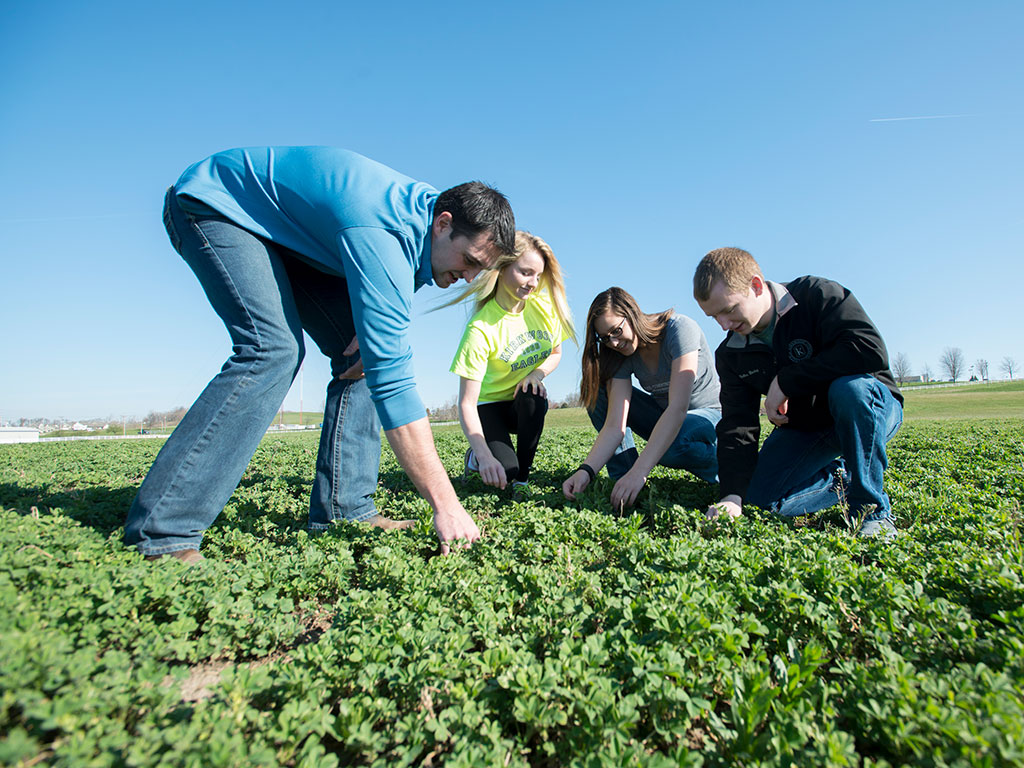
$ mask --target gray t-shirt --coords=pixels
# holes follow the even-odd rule
[[[698,351],[698,364],[688,409],[707,408],[720,409],[719,395],[720,385],[712,356],[705,335],[696,322],[687,316],[675,314],[668,321],[663,337],[656,371],[649,370],[637,353],[625,357],[621,366],[613,377],[617,379],[628,379],[635,375],[641,387],[653,396],[662,409],[667,408],[671,374],[671,364],[673,360],[693,351]]]

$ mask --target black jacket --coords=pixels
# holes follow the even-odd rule
[[[834,281],[806,275],[783,285],[768,283],[781,314],[777,319],[770,347],[751,335],[746,337],[730,332],[716,351],[716,365],[721,382],[722,418],[717,427],[719,471],[722,496],[734,494],[744,497],[756,465],[760,432],[760,401],[777,374],[781,389],[789,399],[787,415],[790,422],[782,428],[815,431],[828,429],[834,424],[826,401],[829,384],[840,376],[870,374],[886,385],[901,404],[904,400],[889,369],[887,350],[881,335],[851,292]],[[797,304],[786,298],[785,290]]]

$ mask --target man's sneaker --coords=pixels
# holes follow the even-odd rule
[[[897,537],[898,533],[890,517],[880,519],[874,520],[867,520],[862,523],[856,534],[859,538],[879,538],[884,541],[889,541]]]
[[[472,448],[468,448],[464,457],[464,471],[461,477],[462,482],[465,483],[468,481],[470,474],[479,471],[479,466]]]
[[[150,561],[155,561],[167,557],[173,558],[179,560],[187,565],[194,565],[200,563],[205,559],[197,549],[184,549],[162,554],[145,556],[145,560]]]
[[[529,489],[529,485],[528,481],[520,481],[516,480],[511,482],[511,493],[514,498],[522,498],[527,495]]]

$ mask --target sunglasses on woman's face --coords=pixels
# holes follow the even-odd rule
[[[595,333],[596,338],[599,343],[606,344],[610,343],[613,339],[617,339],[621,335],[623,326],[626,319],[624,316],[618,325],[607,333],[603,335]]]

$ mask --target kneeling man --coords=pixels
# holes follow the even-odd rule
[[[860,536],[895,537],[890,501],[883,488],[883,474],[887,465],[886,444],[902,423],[902,396],[889,369],[887,350],[880,334],[853,294],[839,283],[808,275],[783,284],[767,281],[753,256],[738,248],[722,248],[709,252],[698,265],[694,278],[694,296],[704,313],[716,320],[728,334],[715,353],[721,385],[722,418],[717,427],[721,501],[708,509],[709,518],[724,514],[738,518],[745,502],[787,517],[811,513],[845,501]],[[776,427],[758,452],[760,431],[759,410],[762,393],[768,420]]]

